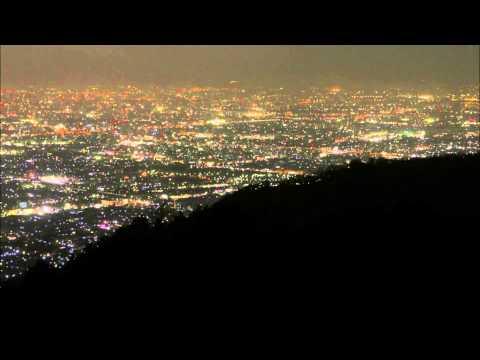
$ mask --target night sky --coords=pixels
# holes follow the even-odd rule
[[[386,86],[438,86],[453,87],[479,83],[479,46],[288,46],[273,46],[2,46],[1,58],[2,86],[28,85],[77,86],[98,84],[111,85],[130,83],[138,84],[177,85],[222,85],[231,80],[238,80],[246,86],[270,86],[297,87],[336,84],[355,87]]]

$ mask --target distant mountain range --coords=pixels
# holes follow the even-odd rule
[[[87,52],[80,46],[65,47],[51,46],[37,46],[23,47],[10,46],[2,50],[2,79],[7,83],[32,85],[39,84],[44,85],[67,86],[89,84],[110,84],[126,80],[124,72],[125,61],[120,52],[113,52],[104,53],[93,50]]]
[[[100,84],[104,85],[132,83],[147,84],[168,84],[189,83],[201,85],[210,84],[218,85],[225,84],[232,80],[240,80],[243,86],[274,86],[301,87],[313,85],[327,86],[337,83],[345,86],[364,87],[398,85],[407,85],[432,87],[450,85],[470,85],[478,82],[478,53],[474,47],[464,46],[89,46],[2,46],[1,65],[3,84],[72,86],[88,84]]]

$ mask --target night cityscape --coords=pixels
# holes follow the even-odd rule
[[[247,186],[267,182],[273,186],[287,179],[312,174],[335,165],[347,165],[354,159],[365,161],[372,158],[395,159],[427,158],[447,154],[474,154],[480,152],[479,93],[478,84],[453,88],[437,87],[352,86],[335,83],[323,86],[290,87],[249,85],[236,78],[215,86],[140,85],[136,84],[71,86],[29,85],[5,85],[1,87],[0,117],[1,129],[0,278],[4,280],[18,277],[40,258],[60,268],[87,245],[129,223],[140,215],[152,220],[160,207],[168,207],[189,216],[196,208],[212,204],[225,195]]]

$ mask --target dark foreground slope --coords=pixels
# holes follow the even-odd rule
[[[106,287],[154,289],[184,296],[198,296],[205,291],[252,289],[267,291],[270,287],[311,288],[331,284],[343,288],[349,284],[364,287],[373,278],[384,284],[395,282],[410,274],[411,285],[423,291],[438,281],[452,281],[453,286],[460,286],[467,278],[452,280],[452,274],[460,272],[465,275],[473,272],[473,263],[469,261],[480,213],[480,154],[400,161],[375,160],[365,164],[354,161],[347,167],[332,169],[316,176],[296,178],[273,187],[266,184],[244,188],[209,207],[197,210],[187,218],[178,215],[168,223],[158,222],[152,224],[140,219],[119,230],[112,236],[92,245],[60,271],[54,270],[43,264],[36,265],[21,281],[6,284],[11,287],[34,288],[78,288],[101,289]]]

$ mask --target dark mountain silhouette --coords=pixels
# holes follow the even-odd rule
[[[393,161],[381,159],[365,163],[355,160],[348,166],[333,168],[313,176],[296,177],[275,186],[266,183],[242,189],[207,207],[197,209],[188,218],[161,209],[154,225],[140,217],[114,234],[90,246],[60,270],[54,270],[42,262],[32,268],[21,280],[8,283],[6,287],[19,287],[25,289],[101,289],[108,287],[132,289],[156,288],[181,297],[197,296],[203,292],[227,289],[231,294],[246,288],[261,291],[271,288],[318,286],[319,282],[340,288],[349,284],[364,289],[379,283],[389,284],[407,281],[404,276],[408,275],[411,286],[423,291],[444,281],[452,281],[452,286],[459,287],[466,278],[451,280],[452,271],[473,274],[473,263],[468,261],[469,248],[474,242],[473,234],[479,214],[480,154]],[[161,221],[170,217],[168,222]]]

